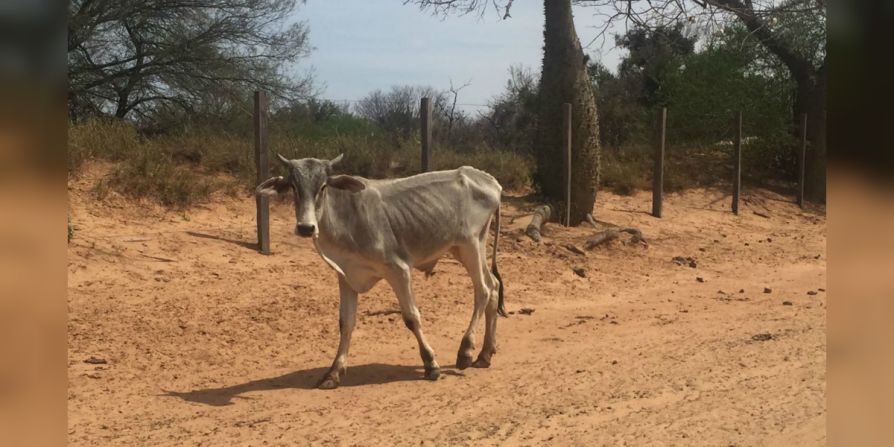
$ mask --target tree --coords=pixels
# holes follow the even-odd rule
[[[733,22],[740,23],[748,32],[748,39],[741,44],[756,42],[785,68],[797,87],[793,104],[791,122],[795,130],[802,114],[808,115],[810,145],[807,168],[808,183],[807,194],[811,200],[824,201],[826,181],[826,124],[825,105],[827,94],[826,34],[826,2],[822,0],[685,0],[650,2],[635,2],[628,0],[577,0],[577,4],[594,7],[605,19],[603,34],[617,21],[622,20],[625,25],[632,24],[640,27],[653,28],[672,22],[683,22],[710,32]]]
[[[730,139],[730,112],[741,111],[747,117],[746,130],[749,136],[758,136],[764,144],[774,144],[773,152],[782,155],[792,149],[791,128],[791,114],[795,84],[788,78],[786,70],[769,69],[753,47],[741,46],[741,38],[749,33],[740,24],[732,23],[708,39],[702,49],[686,58],[684,66],[669,88],[673,104],[673,135],[680,140],[709,142]],[[795,170],[791,169],[789,174],[794,175]]]
[[[686,60],[694,51],[696,38],[684,34],[682,25],[663,26],[652,29],[637,27],[631,28],[624,34],[616,37],[616,46],[628,50],[628,54],[621,60],[617,76],[612,73],[596,59],[587,64],[591,82],[596,91],[599,114],[600,138],[603,145],[617,148],[629,142],[634,137],[643,137],[651,139],[654,125],[654,110],[659,107],[668,107],[674,101],[672,87],[676,84]]]
[[[539,77],[533,70],[520,66],[511,66],[509,70],[509,75],[504,92],[490,101],[488,113],[480,115],[485,125],[485,134],[491,144],[528,155],[532,155],[536,123]]]
[[[358,101],[355,105],[355,110],[358,115],[376,124],[383,130],[401,137],[412,135],[419,130],[420,122],[420,106],[421,98],[428,97],[432,98],[433,121],[445,121],[445,115],[447,99],[444,93],[438,91],[431,87],[411,86],[394,86],[387,92],[380,90],[374,91]]]
[[[597,109],[586,68],[586,61],[574,27],[570,0],[545,0],[544,52],[539,89],[537,132],[535,138],[535,154],[537,161],[535,180],[540,192],[549,200],[556,204],[560,215],[564,215],[566,209],[570,206],[571,225],[578,225],[592,212],[599,179],[600,148],[598,138]],[[565,131],[562,107],[563,103],[570,103],[572,107],[571,175],[572,189],[572,203],[565,203],[564,146]]]
[[[632,79],[642,87],[637,98],[641,104],[647,107],[668,107],[670,97],[668,89],[672,80],[679,72],[687,56],[693,53],[695,46],[695,38],[687,36],[683,33],[683,26],[679,23],[673,26],[659,26],[652,29],[640,27],[632,28],[625,34],[616,38],[617,45],[628,50],[630,54],[622,60],[618,70],[619,77]]]
[[[634,137],[644,135],[646,116],[645,110],[639,100],[642,96],[642,85],[640,78],[616,75],[609,71],[599,60],[592,60],[587,67],[590,80],[597,101],[600,142],[603,148],[619,149]]]
[[[555,204],[560,216],[569,207],[571,212],[571,225],[577,225],[592,211],[599,179],[599,148],[596,105],[586,69],[586,59],[574,27],[570,0],[544,0],[545,23],[544,30],[544,54],[538,92],[537,127],[534,149],[537,165],[535,176],[535,185],[544,198]],[[452,11],[466,14],[478,11],[482,13],[492,6],[506,19],[510,17],[513,0],[406,0],[438,14],[446,14]],[[565,203],[562,109],[562,103],[572,103],[572,203]]]
[[[287,65],[307,55],[310,50],[307,26],[302,22],[285,25],[296,4],[296,0],[157,0],[135,1],[109,0],[72,0],[69,5],[68,37],[69,87],[69,107],[72,120],[90,114],[109,114],[119,118],[132,117],[143,118],[162,108],[173,106],[190,111],[209,99],[244,97],[253,89],[269,90],[275,100],[293,100],[310,97],[313,92],[312,78],[308,75],[294,77],[286,74]]]

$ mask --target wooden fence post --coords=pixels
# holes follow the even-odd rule
[[[734,170],[733,187],[732,210],[734,214],[739,215],[739,202],[741,190],[741,164],[743,116],[742,112],[738,112],[736,118],[736,133],[734,145]]]
[[[656,146],[655,159],[653,177],[653,190],[652,215],[658,218],[662,218],[663,190],[663,173],[666,133],[667,107],[663,107],[659,112],[658,117],[658,140]]]
[[[564,103],[563,106],[563,145],[565,172],[566,189],[565,200],[565,226],[570,226],[571,216],[571,181],[572,169],[571,165],[572,161],[571,155],[572,147],[572,107],[570,103]]]
[[[805,187],[806,156],[807,140],[807,113],[801,115],[801,142],[798,166],[798,178],[799,188],[797,200],[797,204],[802,208],[804,207]]]
[[[267,137],[267,98],[265,92],[257,90],[254,94],[254,133],[255,157],[257,172],[257,183],[259,184],[267,179],[269,175]],[[257,218],[258,250],[265,255],[270,255],[269,212],[269,199],[265,196],[256,196]]]
[[[432,131],[431,127],[432,121],[432,111],[431,98],[427,97],[422,97],[420,106],[421,126],[421,141],[422,145],[421,164],[421,172],[427,172],[431,170],[431,147]]]

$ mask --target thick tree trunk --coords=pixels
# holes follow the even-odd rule
[[[826,202],[826,114],[827,80],[825,65],[817,71],[815,76],[805,77],[797,79],[798,89],[794,109],[794,117],[797,124],[796,128],[800,128],[800,121],[802,114],[807,114],[808,131],[807,135],[809,144],[807,153],[805,194],[807,200],[818,202]]]
[[[544,0],[545,16],[544,41],[544,52],[539,93],[538,125],[535,140],[535,151],[537,162],[535,184],[548,201],[556,205],[556,215],[563,216],[567,205],[571,207],[571,225],[577,225],[592,211],[598,186],[600,149],[598,139],[597,111],[594,96],[591,90],[583,53],[574,26],[570,0]],[[563,159],[563,118],[562,103],[572,103],[572,204],[565,204],[565,185]]]

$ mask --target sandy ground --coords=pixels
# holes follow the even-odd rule
[[[499,351],[490,369],[452,369],[461,336],[471,314],[472,286],[459,263],[445,258],[431,279],[413,277],[425,331],[446,374],[437,382],[424,381],[416,341],[395,313],[396,299],[384,282],[362,297],[347,375],[340,389],[325,392],[312,387],[332,360],[338,340],[336,276],[313,251],[311,243],[292,235],[294,215],[289,204],[276,204],[272,211],[272,256],[259,256],[254,247],[254,200],[221,199],[183,213],[111,197],[99,204],[87,192],[95,179],[88,175],[70,183],[71,214],[78,231],[69,247],[68,437],[71,445],[560,445],[825,445],[826,222],[824,209],[800,210],[786,198],[767,191],[747,190],[740,217],[729,212],[729,197],[725,192],[698,190],[666,196],[664,219],[651,218],[649,193],[625,197],[602,193],[594,214],[602,221],[641,228],[649,246],[613,242],[580,256],[560,246],[568,241],[579,245],[594,229],[548,226],[543,243],[538,245],[521,236],[526,206],[513,198],[503,207],[504,225],[499,262],[506,286],[507,309],[516,313],[498,322]],[[694,257],[695,267],[674,264],[673,256]],[[577,277],[571,267],[584,267],[586,278]],[[517,313],[520,308],[535,309],[529,316]]]

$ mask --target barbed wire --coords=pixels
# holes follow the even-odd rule
[[[349,104],[356,104],[362,100],[356,99],[341,99],[321,98],[317,98],[318,100],[327,101],[338,104],[338,103]],[[488,104],[468,103],[457,103],[457,106],[487,108],[492,106]]]

